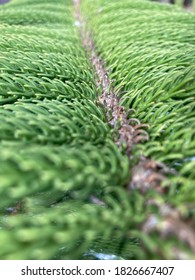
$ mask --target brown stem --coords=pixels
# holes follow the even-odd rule
[[[126,111],[125,107],[120,105],[120,92],[121,88],[115,91],[113,81],[109,79],[109,72],[105,69],[102,61],[96,52],[95,45],[90,32],[86,30],[85,23],[80,12],[80,0],[73,0],[75,11],[75,16],[78,22],[79,30],[83,46],[90,58],[97,88],[101,91],[101,96],[99,96],[99,102],[103,104],[105,108],[108,123],[117,131],[118,137],[116,144],[121,148],[125,143],[126,147],[126,153],[131,161],[132,157],[132,150],[135,145],[141,141],[145,141],[149,140],[149,135],[143,128],[149,125],[143,124],[136,118],[128,118],[129,114],[134,112],[134,108]],[[195,234],[192,227],[183,220],[178,210],[173,208],[164,202],[160,206],[154,199],[153,204],[157,205],[161,218],[159,222],[155,215],[149,216],[143,224],[142,229],[145,233],[149,233],[155,231],[159,232],[162,237],[166,237],[169,235],[173,235],[181,241],[186,243],[195,252]],[[165,174],[175,174],[175,171],[168,168],[168,167],[161,163],[143,156],[140,156],[137,164],[132,167],[131,174],[131,179],[128,185],[128,191],[132,191],[132,189],[138,189],[143,196],[151,188],[161,195],[166,193],[170,186],[170,183]],[[146,205],[151,204],[151,201],[146,201]],[[179,253],[176,249],[175,258]],[[152,224],[152,220],[157,222],[153,223]],[[165,213],[165,209],[168,211]]]

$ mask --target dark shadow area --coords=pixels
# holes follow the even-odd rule
[[[183,0],[182,4],[184,8],[188,10],[192,10],[193,5],[193,1],[191,0]],[[164,2],[165,3],[176,4],[176,1],[174,0],[153,0],[155,1]]]
[[[0,0],[0,5],[3,4],[10,2],[10,0]]]

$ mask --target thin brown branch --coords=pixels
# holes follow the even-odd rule
[[[75,11],[75,15],[83,46],[90,58],[96,84],[99,91],[101,90],[101,94],[99,97],[99,102],[103,104],[106,112],[107,121],[118,134],[118,138],[116,144],[121,148],[125,143],[126,149],[126,153],[131,161],[132,157],[132,150],[135,145],[140,142],[149,140],[149,135],[143,128],[148,128],[148,124],[143,124],[136,118],[128,118],[131,113],[135,111],[132,109],[126,111],[125,107],[120,105],[120,95],[121,88],[115,91],[112,80],[110,80],[108,71],[104,68],[104,64],[96,52],[94,42],[90,33],[86,28],[85,23],[80,12],[80,0],[73,0]],[[195,235],[193,227],[184,220],[178,211],[164,202],[160,206],[155,200],[151,202],[151,201],[146,201],[146,205],[150,205],[152,202],[157,208],[159,213],[160,219],[153,214],[145,220],[142,226],[142,230],[146,233],[159,232],[162,238],[172,235],[189,246],[195,252]],[[131,174],[131,179],[127,187],[128,191],[132,191],[134,189],[138,189],[143,196],[150,188],[154,190],[161,195],[166,193],[170,187],[170,183],[167,177],[167,174],[175,174],[175,171],[170,169],[165,165],[161,163],[143,156],[140,157],[137,164],[132,167]],[[186,258],[186,255],[179,251],[175,247],[175,253],[172,255],[176,258]],[[102,204],[102,202],[95,200],[95,203]]]

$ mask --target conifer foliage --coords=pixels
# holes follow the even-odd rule
[[[109,0],[81,0],[81,12],[86,27],[94,41],[96,52],[105,64],[115,89],[120,89],[120,103],[127,111],[132,108],[136,110],[129,118],[137,119],[151,127],[147,130],[150,140],[146,142],[141,142],[134,146],[130,157],[125,151],[125,142],[121,147],[117,146],[117,131],[111,127],[107,119],[106,108],[98,101],[101,94],[101,88],[97,88],[96,79],[89,55],[83,45],[74,11],[73,2],[69,0],[14,0],[0,7],[0,199],[0,259],[85,259],[96,258],[99,252],[121,259],[190,259],[195,257],[194,217],[195,211],[195,157],[195,100],[195,48],[194,43],[195,17],[171,6],[165,6],[145,0],[134,1],[130,0],[113,1]],[[159,163],[158,168],[163,168],[168,170],[161,193],[157,192],[149,186],[146,192],[140,192],[139,185],[130,184],[135,167],[142,156]]]

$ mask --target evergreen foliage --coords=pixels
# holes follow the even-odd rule
[[[177,176],[171,177],[172,185],[167,199],[174,205],[187,209],[193,203],[195,196],[194,188],[195,184],[195,103],[194,99],[195,93],[195,49],[194,44],[195,16],[174,7],[146,1],[133,1],[129,0],[119,1],[96,1],[88,0],[84,2],[83,9],[87,17],[89,25],[93,32],[97,49],[109,68],[116,88],[123,87],[124,92],[121,98],[121,104],[128,109],[133,107],[136,111],[134,116],[142,122],[150,125],[149,133],[150,141],[136,147],[135,153],[143,154],[152,158],[166,163],[169,167],[178,170]],[[177,200],[175,196],[177,190]]]
[[[152,198],[162,205],[166,202],[180,211],[181,215],[194,226],[195,172],[194,94],[195,80],[194,76],[195,62],[194,31],[195,17],[172,7],[164,6],[148,1],[82,0],[82,11],[86,18],[88,26],[93,33],[97,51],[109,68],[116,89],[123,86],[124,92],[120,103],[128,109],[133,107],[136,111],[134,117],[138,118],[144,123],[150,124],[150,141],[136,146],[133,152],[133,158],[130,162],[124,151],[114,143],[118,133],[108,125],[104,107],[97,102],[101,91],[96,88],[95,80],[89,58],[84,50],[79,34],[71,0],[14,0],[8,4],[0,7],[0,198],[0,259],[83,259],[95,258],[97,253],[113,254],[117,258],[133,259],[148,258],[154,259],[163,258],[170,259],[176,257],[176,252],[182,252],[182,258],[195,258],[195,252],[180,238],[168,234],[162,237],[159,230],[148,234],[143,230],[143,226],[151,215],[155,217],[161,229],[164,221],[158,207],[147,203]],[[165,162],[171,168],[177,170],[177,175],[170,175],[171,185],[167,194],[163,197],[151,190],[142,195],[136,189],[128,192],[126,188],[131,176],[131,169],[140,154]]]

